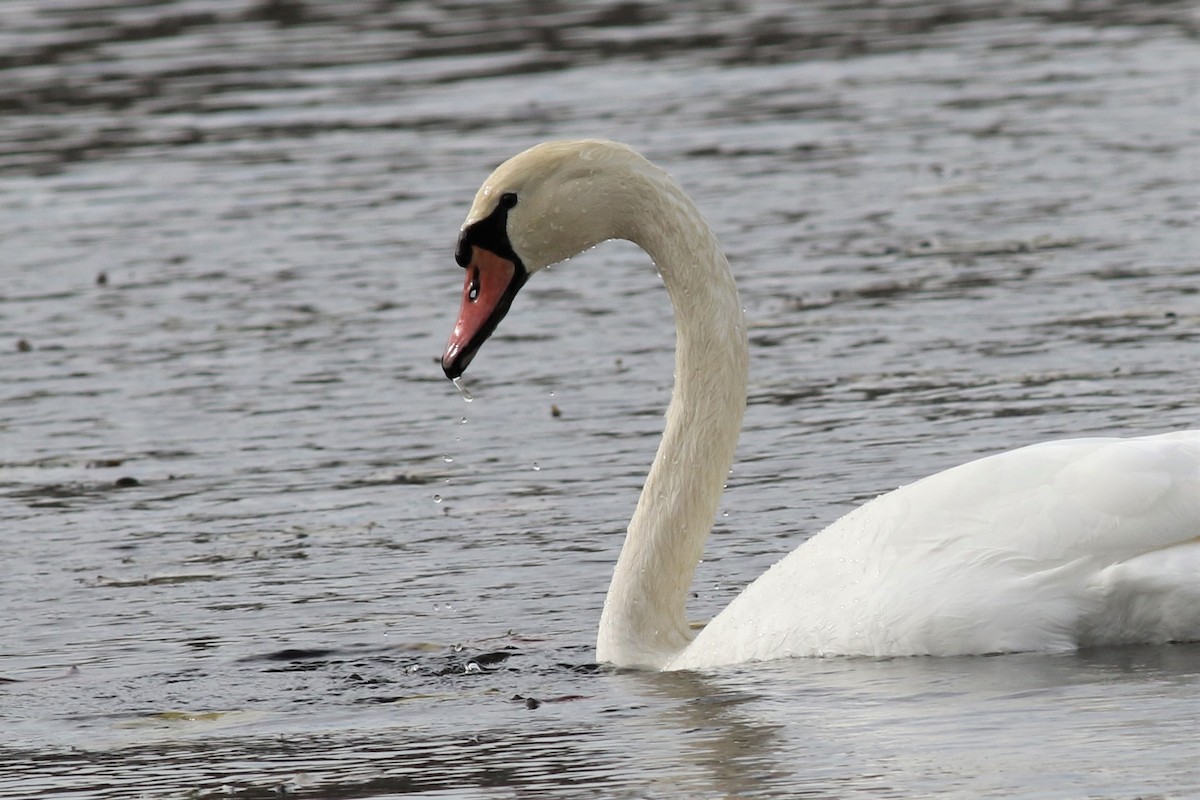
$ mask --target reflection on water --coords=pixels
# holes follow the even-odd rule
[[[670,380],[671,320],[652,269],[632,247],[610,243],[531,284],[471,374],[468,407],[436,365],[462,289],[452,246],[477,183],[505,157],[543,138],[598,135],[628,140],[677,175],[718,230],[738,276],[751,328],[752,384],[742,448],[695,588],[693,615],[706,619],[771,562],[859,500],[974,456],[1052,436],[1193,427],[1198,339],[1196,17],[1191,3],[562,3],[76,2],[0,5],[0,404],[0,619],[0,796],[462,797],[1113,796],[1200,794],[1193,740],[1199,650],[1191,646],[988,659],[787,662],[699,675],[642,675],[595,667],[591,641],[619,539],[656,441]]]

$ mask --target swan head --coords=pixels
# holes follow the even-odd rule
[[[648,161],[626,146],[605,140],[545,142],[513,157],[496,169],[480,187],[460,232],[456,252],[456,261],[466,272],[459,315],[441,361],[446,376],[456,378],[462,374],[478,350],[508,312],[516,295],[531,275],[611,238],[625,238],[627,233],[620,217],[628,204],[621,203],[622,175],[649,167]]]

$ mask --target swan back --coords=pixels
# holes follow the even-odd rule
[[[1200,510],[1200,431],[1191,431],[1131,439],[1097,438],[1046,442],[968,462],[883,495],[847,514],[788,555],[743,591],[671,665],[680,668],[795,656],[850,655],[949,655],[1028,651],[1063,651],[1085,646],[1189,639],[1200,635]]]

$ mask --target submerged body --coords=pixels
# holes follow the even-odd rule
[[[748,355],[742,310],[728,262],[694,204],[669,176],[624,145],[586,140],[543,144],[506,161],[481,187],[461,232],[456,259],[467,271],[460,314],[442,361],[447,376],[457,378],[505,314],[529,275],[610,238],[630,239],[654,260],[674,307],[677,336],[675,382],[663,437],[626,535],[602,613],[597,640],[597,657],[620,666],[656,669],[693,669],[779,657],[841,655],[941,655],[1067,649],[1089,645],[1200,639],[1200,430],[1127,440],[1083,439],[1039,444],[971,462],[881,496],[843,517],[766,571],[693,639],[683,607],[734,453],[745,405]]]

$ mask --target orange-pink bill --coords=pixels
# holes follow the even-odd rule
[[[507,312],[514,296],[523,281],[517,281],[518,273],[515,262],[473,245],[471,261],[467,267],[459,316],[448,341],[442,360],[443,369],[448,377],[455,378],[462,374],[478,349]]]

